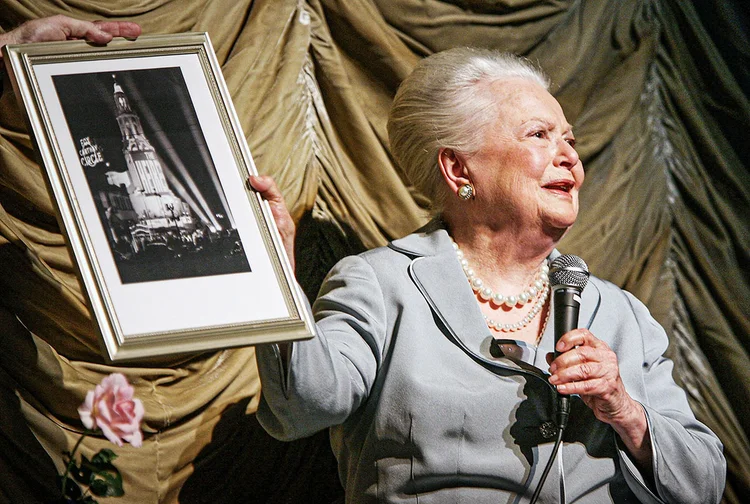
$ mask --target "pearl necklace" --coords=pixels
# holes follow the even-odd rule
[[[529,288],[517,295],[504,296],[495,292],[482,281],[475,273],[457,244],[451,239],[454,250],[466,276],[472,288],[483,301],[490,301],[498,307],[504,305],[512,309],[518,306],[522,306],[536,299],[536,301],[529,312],[518,322],[510,324],[501,323],[484,315],[484,319],[489,327],[498,331],[507,332],[516,332],[528,326],[536,317],[543,308],[549,295],[548,282],[549,267],[545,261],[540,267],[535,279]],[[549,309],[537,339],[537,345],[545,330],[549,317]]]

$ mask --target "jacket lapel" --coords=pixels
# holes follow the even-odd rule
[[[594,283],[589,282],[582,292],[581,306],[579,314],[579,327],[590,329],[594,319],[599,309],[601,301],[601,294],[597,287]]]
[[[401,239],[392,242],[389,247],[413,257],[410,273],[414,282],[433,310],[449,332],[455,343],[474,358],[490,365],[523,370],[541,377],[545,374],[536,368],[505,358],[491,357],[489,346],[492,338],[472,290],[458,261],[450,239],[440,221],[434,220],[418,231]],[[595,285],[589,283],[582,293],[582,300],[579,318],[579,327],[590,327],[600,304],[600,294]],[[539,352],[552,351],[554,335],[554,324],[548,324]],[[550,260],[560,255],[556,250],[551,254]]]
[[[456,339],[460,341],[461,345],[474,353],[479,349],[482,343],[490,334],[471,288],[451,247],[446,253],[438,255],[418,257],[412,263],[410,271],[413,279],[424,296],[439,318]]]
[[[434,221],[415,233],[391,243],[391,247],[414,258],[409,269],[413,280],[435,314],[444,325],[453,341],[474,359],[495,368],[506,368],[533,374],[546,381],[542,372],[532,366],[503,357],[491,356],[490,346],[492,336],[486,324],[473,292],[459,263],[447,232]]]
[[[413,260],[409,270],[413,280],[432,308],[437,316],[463,347],[475,354],[481,344],[490,334],[469,284],[459,263],[447,232],[439,220],[433,220],[420,230],[403,238],[394,241],[389,245],[394,249],[411,256]]]

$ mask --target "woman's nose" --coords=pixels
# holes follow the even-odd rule
[[[571,145],[567,139],[560,139],[558,142],[558,152],[556,158],[557,164],[570,170],[579,162],[579,156],[573,145]]]

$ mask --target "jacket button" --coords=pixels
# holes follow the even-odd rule
[[[545,439],[550,439],[556,437],[558,430],[556,424],[550,421],[547,421],[540,425],[539,429],[541,436]]]

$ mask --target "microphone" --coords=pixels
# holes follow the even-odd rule
[[[559,354],[556,348],[559,340],[566,333],[578,327],[578,323],[581,294],[588,281],[589,276],[588,265],[578,256],[566,254],[556,258],[550,266],[549,277],[553,295],[554,323],[554,342],[555,348],[554,353],[555,359]],[[561,430],[566,427],[569,414],[569,396],[558,394],[558,426]]]

